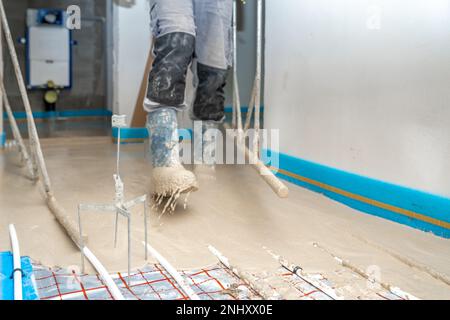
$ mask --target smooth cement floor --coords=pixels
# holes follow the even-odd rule
[[[262,247],[268,248],[311,273],[321,273],[333,283],[339,294],[348,299],[371,298],[370,290],[366,280],[338,264],[331,255],[313,245],[317,243],[338,257],[345,259],[364,270],[378,270],[382,280],[420,298],[450,299],[450,286],[443,281],[432,276],[426,269],[450,279],[450,241],[392,222],[356,211],[319,195],[290,184],[291,193],[289,199],[283,200],[276,197],[251,168],[243,166],[220,166],[215,180],[201,179],[201,190],[191,196],[186,210],[180,205],[175,214],[158,217],[158,213],[152,210],[149,229],[150,243],[178,268],[186,269],[202,267],[216,263],[216,258],[209,253],[207,246],[212,244],[241,269],[265,277],[276,271],[280,266]],[[16,149],[0,150],[0,251],[10,250],[8,223],[15,223],[23,253],[46,265],[77,268],[80,264],[80,253],[55,220],[44,203],[40,185],[34,185],[24,177],[25,170],[19,167],[19,158]],[[70,138],[42,139],[42,145],[51,179],[59,202],[75,220],[77,204],[82,203],[111,203],[114,196],[115,147],[109,138]],[[89,240],[88,246],[111,272],[126,270],[127,243],[126,222],[121,220],[119,230],[119,247],[113,249],[113,215],[91,212],[82,217]],[[125,145],[122,149],[122,177],[125,183],[125,194],[127,199],[148,193],[151,167],[145,157],[145,145]],[[142,206],[133,212],[132,245],[132,265],[138,267],[145,264],[142,242],[144,238],[143,211]]]

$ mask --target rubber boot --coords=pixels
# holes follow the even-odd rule
[[[202,124],[201,137],[198,132],[194,137],[196,139],[195,146],[195,167],[194,171],[200,181],[212,181],[216,180],[217,151],[217,145],[216,132],[218,129],[218,123],[211,121],[203,121]]]
[[[153,192],[156,199],[157,206],[162,205],[167,198],[167,202],[164,206],[163,214],[166,210],[173,211],[181,194],[190,193],[198,190],[198,185],[195,175],[191,172],[185,169],[181,163],[179,153],[179,137],[177,125],[177,115],[175,110],[171,108],[160,108],[148,114],[147,127],[149,131],[150,139],[150,148],[153,168],[152,175]]]

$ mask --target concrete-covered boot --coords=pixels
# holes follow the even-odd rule
[[[218,126],[217,122],[211,121],[204,121],[202,124],[202,128],[195,128],[194,136],[195,142],[194,140],[195,172],[200,181],[209,180],[216,180],[217,151],[217,144]]]
[[[149,114],[147,121],[147,129],[149,130],[151,155],[153,167],[152,176],[153,193],[156,201],[156,206],[162,207],[164,213],[168,211],[172,212],[176,209],[177,202],[181,194],[188,194],[198,190],[198,186],[196,178],[194,174],[184,168],[180,161],[179,148],[179,139],[176,110],[169,108],[159,108]]]

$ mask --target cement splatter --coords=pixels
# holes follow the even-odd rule
[[[161,209],[160,219],[165,213],[174,213],[177,207],[180,198],[182,194],[186,194],[183,207],[186,209],[188,204],[189,194],[198,190],[198,185],[197,180],[194,174],[186,169],[182,166],[173,167],[155,168],[153,172],[154,202],[153,209]]]

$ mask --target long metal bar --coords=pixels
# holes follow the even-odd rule
[[[2,25],[0,22],[0,79],[3,79],[4,75],[4,68],[3,49],[3,38]],[[3,118],[4,114],[3,109],[3,99],[0,99],[0,140],[3,136],[6,138],[4,130],[4,123]],[[6,94],[3,90],[1,91],[0,92],[0,96]],[[2,148],[3,147],[0,141],[0,148]],[[0,81],[4,81],[2,80],[0,80]]]
[[[254,83],[252,89],[250,101],[248,105],[248,108],[246,118],[246,120],[243,131],[246,132],[249,130],[251,123],[251,121],[253,114],[255,106],[255,98],[256,84],[256,80],[255,78]]]
[[[33,168],[33,176],[37,176],[38,171],[40,174],[46,195],[47,205],[61,225],[65,228],[67,233],[76,244],[80,246],[80,240],[78,234],[76,225],[69,215],[68,216],[64,209],[59,205],[54,197],[52,188],[40,143],[29,99],[27,93],[27,89],[23,78],[13,40],[4,7],[3,0],[0,0],[0,18],[13,66],[19,88],[23,102],[27,117],[27,121],[30,144],[30,157]]]
[[[382,281],[371,276],[361,269],[348,261],[338,257],[329,250],[323,246],[318,243],[313,243],[314,247],[318,248],[331,256],[337,263],[361,276],[363,278],[373,283],[377,283],[386,290],[404,300],[420,300],[420,299],[404,291],[397,287],[393,286],[388,283]]]
[[[147,262],[148,258],[148,216],[147,218],[148,212],[148,206],[147,197],[144,202],[144,218],[145,232],[144,230],[145,238],[145,259]]]
[[[78,226],[80,241],[81,261],[83,274],[85,271],[85,259],[86,257],[89,261],[100,274],[114,298],[114,299],[119,300],[124,300],[124,298],[120,292],[120,291],[105,268],[95,256],[85,245],[82,235],[83,230],[81,218],[81,214],[83,210],[89,209],[93,209],[108,212],[113,212],[115,209],[122,214],[128,218],[128,284],[130,284],[131,257],[130,252],[130,248],[131,244],[130,235],[131,230],[130,215],[126,210],[120,210],[115,207],[107,205],[84,205],[80,204],[78,207]]]
[[[82,235],[83,231],[81,219],[81,211],[82,209],[80,205],[78,207],[78,222],[79,232],[80,244],[79,242],[80,247],[81,259],[81,263],[82,273],[85,273],[85,256],[82,249],[85,246]]]
[[[148,251],[175,280],[185,294],[192,300],[201,300],[199,297],[185,281],[179,272],[160,254],[152,247],[148,244],[143,242],[142,244],[147,247]]]
[[[38,177],[34,176],[33,167],[31,160],[24,142],[19,129],[15,118],[10,105],[3,82],[2,83],[0,79],[0,89],[2,93],[4,105],[8,118],[14,138],[17,142],[19,146],[19,150],[21,154],[22,158],[26,165],[30,175],[30,178],[34,180]]]
[[[450,278],[449,276],[438,271],[430,267],[412,259],[408,257],[404,256],[385,247],[379,244],[368,240],[360,236],[352,235],[352,236],[361,241],[375,248],[388,254],[394,258],[405,264],[410,267],[417,269],[423,272],[427,273],[434,278],[450,286]]]
[[[263,284],[263,281],[256,281],[249,275],[241,271],[236,267],[231,264],[228,258],[227,258],[219,251],[214,247],[210,245],[208,248],[211,253],[228,269],[247,284],[251,288],[261,297],[266,300],[281,300],[282,296],[277,292],[268,286]]]
[[[29,99],[27,93],[25,82],[23,78],[14,44],[4,7],[3,0],[0,0],[0,12],[3,29],[10,54],[14,70],[24,106],[27,115],[30,145],[32,150],[32,154],[35,158],[36,167],[35,172],[39,170],[41,174],[45,191],[48,195],[52,193],[51,185],[43,155],[39,140]]]
[[[262,43],[263,35],[262,31],[263,25],[263,0],[257,0],[257,46],[256,79],[255,102],[255,127],[254,125],[255,133],[255,137],[253,143],[253,151],[258,157],[260,153],[260,120],[261,100],[262,70]]]
[[[243,134],[242,133],[243,125],[242,123],[241,104],[239,86],[237,68],[237,0],[233,0],[233,101],[235,106],[234,110],[236,113],[237,122],[236,123],[239,135]]]
[[[127,219],[128,224],[127,228],[128,238],[128,285],[130,284],[131,278],[131,215],[130,213]]]
[[[270,255],[284,268],[301,279],[317,289],[327,295],[330,299],[335,300],[343,300],[336,293],[332,288],[326,286],[319,282],[315,279],[303,273],[302,269],[295,265],[294,265],[281,256],[277,255],[270,250],[265,248],[269,255]]]
[[[260,176],[272,189],[280,198],[287,198],[289,195],[289,190],[287,186],[270,170],[266,167],[264,163],[260,160],[256,154],[245,145],[245,141],[243,139],[242,141],[238,141],[237,146],[238,150],[244,154],[247,160],[249,160],[250,165],[258,172]],[[232,128],[230,128],[229,124],[225,123],[224,126],[227,135],[230,135],[231,138],[235,138],[231,132],[234,132]]]

